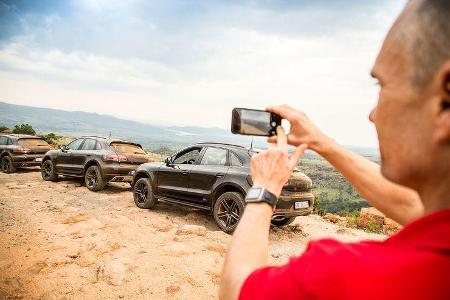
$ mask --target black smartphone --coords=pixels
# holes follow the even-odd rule
[[[245,135],[264,136],[271,136],[276,135],[276,130],[277,126],[281,126],[282,118],[278,115],[263,110],[259,110],[242,108],[234,108],[232,111],[232,116],[231,129],[232,133],[237,134]]]

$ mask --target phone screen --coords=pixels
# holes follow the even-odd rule
[[[272,115],[270,112],[260,110],[244,109],[239,109],[237,108],[233,110],[232,125],[232,132],[234,133],[246,135],[267,136],[271,135],[274,129]]]
[[[267,135],[271,129],[270,122],[270,113],[263,111],[245,110],[241,110],[241,130],[240,130],[242,134],[255,135]]]

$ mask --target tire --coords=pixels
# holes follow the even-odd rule
[[[216,223],[220,229],[226,233],[231,234],[236,228],[243,213],[245,205],[244,202],[244,198],[242,194],[237,192],[226,192],[219,196],[219,197],[216,201],[213,208],[213,215]]]
[[[271,222],[272,225],[277,227],[281,227],[286,226],[290,224],[294,221],[296,217],[289,217],[287,218],[285,217],[281,219],[272,219]]]
[[[97,165],[93,165],[88,168],[85,173],[84,179],[86,187],[91,191],[99,191],[105,188],[106,182],[103,177],[102,173],[100,169]]]
[[[44,161],[41,167],[41,175],[44,181],[56,181],[58,180],[58,176],[55,171],[53,162],[49,159],[45,161]]]
[[[157,200],[154,195],[153,192],[149,178],[141,178],[134,184],[133,191],[133,196],[136,206],[142,209],[149,209],[153,208],[156,204]]]
[[[1,161],[1,168],[2,172],[9,174],[12,173],[16,172],[17,169],[13,164],[11,157],[7,156],[4,156]]]

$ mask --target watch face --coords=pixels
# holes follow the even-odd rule
[[[258,199],[261,193],[261,189],[259,188],[251,188],[248,192],[247,197],[245,198],[250,199]]]

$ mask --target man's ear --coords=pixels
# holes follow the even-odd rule
[[[440,88],[439,94],[440,98],[440,105],[439,112],[437,120],[437,126],[436,139],[438,143],[450,143],[450,60],[442,67],[439,73],[438,77],[438,81]]]

